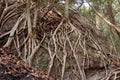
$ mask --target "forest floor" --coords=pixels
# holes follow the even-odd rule
[[[38,70],[32,67],[27,66],[23,60],[14,53],[9,52],[7,49],[1,48],[0,49],[0,80],[54,80],[56,79],[47,76],[47,73],[40,70]]]

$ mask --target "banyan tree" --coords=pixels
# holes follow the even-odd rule
[[[86,17],[81,15],[77,10],[73,9],[73,5],[70,4],[74,3],[74,2],[67,0],[63,4],[61,1],[57,0],[25,0],[27,1],[21,0],[1,0],[0,3],[0,46],[1,48],[5,48],[11,52],[15,53],[17,55],[24,61],[26,66],[31,66],[37,69],[40,69],[48,73],[47,74],[47,75],[59,80],[92,80],[96,78],[96,80],[99,79],[105,80],[116,79],[116,80],[120,73],[118,68],[120,60],[119,61],[118,53],[114,47],[111,52],[111,46],[114,46],[112,39],[106,36],[99,30],[91,19],[86,18]],[[99,73],[97,78],[96,76],[91,74],[95,74]],[[119,33],[119,29],[117,29],[118,31]],[[116,70],[113,69],[115,68]]]

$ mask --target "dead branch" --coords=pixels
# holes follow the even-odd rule
[[[120,28],[117,26],[113,24],[108,20],[104,17],[98,12],[97,12],[93,6],[88,3],[90,2],[87,2],[89,5],[99,17],[103,19],[110,27],[115,29],[116,31],[120,33]]]

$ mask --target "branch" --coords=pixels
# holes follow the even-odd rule
[[[18,27],[20,23],[23,19],[24,18],[24,14],[22,14],[19,18],[18,20],[10,32],[10,35],[8,40],[4,46],[5,47],[7,47],[11,45],[13,38],[14,35],[16,30]]]
[[[110,27],[115,29],[116,31],[120,33],[120,28],[117,28],[119,27],[113,24],[108,20],[102,16],[99,12],[97,12],[95,8],[88,3],[90,2],[87,2],[87,0],[86,1],[89,5],[94,11],[96,14],[97,15],[105,21]]]
[[[10,34],[10,31],[6,32],[0,35],[0,39]]]

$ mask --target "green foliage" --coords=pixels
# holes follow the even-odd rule
[[[120,24],[120,12],[118,12],[115,17],[118,24]]]

